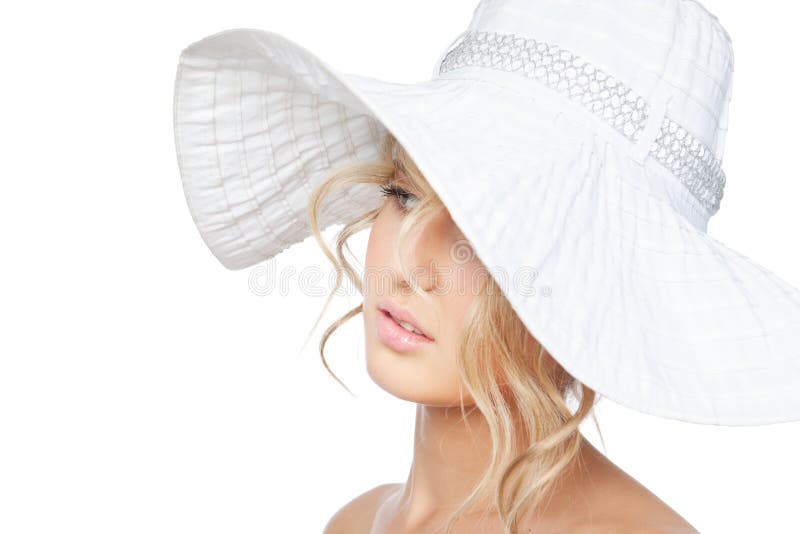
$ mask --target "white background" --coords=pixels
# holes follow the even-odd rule
[[[300,348],[325,299],[304,294],[293,276],[285,293],[255,294],[247,282],[254,269],[227,271],[207,251],[190,217],[181,188],[172,130],[172,91],[179,52],[191,42],[226,28],[247,27],[274,30],[302,44],[340,70],[401,82],[428,80],[438,55],[469,22],[475,3],[461,0],[193,2],[30,2],[4,8],[0,23],[2,78],[0,230],[2,234],[0,370],[0,533],[86,533],[317,532],[342,504],[376,484],[405,481],[411,458],[414,405],[393,398],[370,381],[364,368],[360,315],[331,338],[328,355],[334,371],[358,394],[353,399],[327,374],[315,349],[321,327],[303,352]],[[733,38],[736,59],[730,125],[724,161],[728,182],[721,210],[709,223],[709,233],[800,288],[798,133],[800,106],[797,96],[797,9],[792,2],[706,0]],[[596,408],[609,457],[705,533],[800,532],[796,515],[800,423],[741,428],[694,425],[640,414],[604,400]],[[277,268],[329,267],[311,239],[276,261]],[[353,297],[335,301],[323,325],[359,302]],[[583,431],[602,450],[591,420]],[[366,233],[354,239],[353,251],[363,251]]]

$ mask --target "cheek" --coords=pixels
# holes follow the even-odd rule
[[[365,269],[362,280],[363,289],[365,298],[369,298],[370,294],[382,290],[375,288],[383,287],[384,295],[388,284],[391,280],[386,279],[389,273],[387,268],[392,265],[394,250],[397,240],[396,238],[400,222],[398,215],[394,213],[391,206],[386,203],[372,223],[369,232],[365,255]]]
[[[488,273],[476,258],[464,263],[450,261],[441,272],[441,276],[437,276],[437,293],[447,311],[448,324],[453,326],[450,328],[460,334],[464,329],[468,313],[482,288]]]
[[[385,254],[391,241],[390,237],[393,225],[390,215],[390,208],[385,204],[371,225],[368,240],[366,252],[366,258],[367,265],[375,265]]]
[[[460,274],[462,280],[451,280],[448,288],[439,293],[437,297],[440,301],[441,307],[441,325],[440,329],[441,351],[446,367],[447,373],[453,377],[452,382],[460,382],[460,376],[457,364],[458,353],[467,327],[466,321],[476,298],[476,293],[480,290],[479,279],[474,282],[470,281],[474,273],[477,278],[480,266],[475,264],[459,266],[462,270]],[[459,276],[457,268],[452,270],[454,277]],[[470,357],[468,348],[466,358]]]

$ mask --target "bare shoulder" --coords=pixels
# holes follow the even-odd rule
[[[606,485],[604,495],[593,503],[592,510],[571,532],[578,534],[599,534],[603,533],[626,534],[699,534],[698,530],[665,502],[638,482],[627,476],[622,476],[623,480]]]
[[[569,529],[570,534],[698,534],[700,532],[683,519],[679,519],[664,521],[632,520],[624,518],[608,518],[576,525]]]
[[[688,521],[666,503],[635,480],[629,478],[621,484],[610,484],[606,489],[605,495],[594,504],[593,511],[570,531],[576,534],[599,534],[603,533],[626,534],[699,534],[698,530],[691,525]]]
[[[634,479],[626,474],[631,486],[620,491],[619,499],[629,504],[626,510],[618,515],[621,524],[624,528],[618,531],[627,534],[699,534],[699,531],[675,510],[644,486]]]
[[[641,492],[640,487],[631,492],[622,492],[616,495],[615,503],[607,501],[586,514],[569,523],[569,528],[564,531],[573,534],[699,534],[698,530],[674,510],[654,495]]]
[[[570,517],[569,528],[565,531],[574,534],[698,534],[700,532],[675,510],[636,479],[604,457],[596,455],[591,474],[580,486],[580,499],[569,501]]]
[[[359,495],[348,502],[330,518],[324,529],[322,534],[351,534],[355,532],[368,532],[371,527],[376,510],[392,492],[400,488],[403,484],[390,483],[377,486]]]

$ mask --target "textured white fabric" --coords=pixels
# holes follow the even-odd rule
[[[619,404],[659,416],[706,424],[749,425],[800,420],[800,292],[763,267],[706,234],[709,213],[668,169],[607,123],[534,79],[476,66],[449,72],[417,84],[399,84],[337,71],[310,52],[278,34],[256,29],[235,29],[214,34],[187,47],[181,54],[175,85],[174,120],[178,161],[190,211],[208,247],[227,268],[241,269],[269,258],[311,235],[305,213],[310,190],[340,164],[375,159],[382,134],[389,129],[412,156],[486,266],[512,275],[532,267],[538,271],[534,288],[550,287],[549,296],[501,279],[497,281],[529,330],[573,376]],[[692,133],[722,159],[733,68],[731,41],[716,19],[697,3],[687,0],[576,1],[486,0],[477,5],[469,30],[511,32],[562,44],[621,80]],[[334,196],[323,208],[322,226],[346,222],[383,202],[378,189],[361,186]]]
[[[479,66],[478,75],[482,74],[482,68],[491,68],[534,79],[595,114],[632,141],[643,143],[653,138],[653,130],[657,125],[659,132],[647,150],[677,177],[711,215],[717,211],[723,194],[725,179],[720,160],[715,158],[712,151],[677,122],[666,116],[665,110],[654,111],[644,98],[623,82],[560,45],[507,33],[475,31],[465,33],[458,45],[448,53],[441,65],[439,74],[455,72],[455,76],[469,74],[465,67]],[[660,124],[650,117],[655,116],[664,118]]]

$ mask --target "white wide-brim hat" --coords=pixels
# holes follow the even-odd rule
[[[411,156],[533,336],[577,379],[616,403],[650,414],[690,422],[725,425],[751,425],[800,420],[800,292],[770,271],[706,234],[707,222],[719,207],[725,180],[721,164],[732,84],[733,54],[730,39],[718,20],[697,2],[686,0],[620,2],[615,0],[579,1],[484,0],[478,4],[469,27],[438,57],[431,80],[412,84],[395,83],[338,71],[301,46],[276,33],[255,29],[225,30],[191,44],[180,55],[174,91],[174,128],[179,167],[190,212],[206,244],[224,266],[239,270],[272,257],[311,235],[306,210],[311,190],[340,165],[377,159],[383,135],[389,130]],[[331,195],[322,208],[321,227],[348,222],[384,201],[379,188],[363,183]]]

